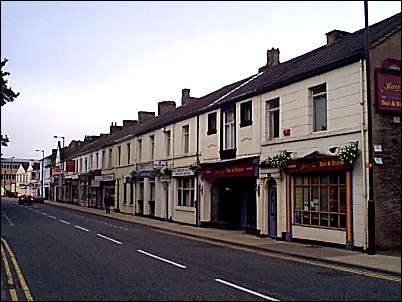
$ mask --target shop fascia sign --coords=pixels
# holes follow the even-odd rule
[[[384,61],[382,68],[376,68],[375,73],[376,106],[378,112],[390,112],[401,113],[401,90],[400,88],[401,84],[400,61],[388,59]]]
[[[95,176],[95,178],[94,179],[98,181],[113,181],[114,179],[114,174],[105,174],[107,175],[102,175],[98,176],[100,175]]]
[[[189,168],[177,168],[173,170],[172,171],[172,176],[176,177],[189,176],[193,176],[194,174],[194,172]]]
[[[342,162],[340,158],[334,156],[330,157],[310,160],[297,160],[289,163],[289,165],[286,170],[286,173],[309,172],[322,171],[345,170],[349,170],[351,166],[346,163]]]

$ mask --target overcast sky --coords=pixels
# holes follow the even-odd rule
[[[346,2],[136,2],[25,2],[1,1],[1,57],[10,59],[5,68],[12,74],[7,78],[13,90],[21,93],[15,102],[7,104],[1,108],[1,132],[9,136],[11,141],[8,147],[2,147],[1,152],[4,157],[41,158],[41,153],[35,149],[44,149],[47,156],[58,142],[54,135],[65,136],[66,145],[73,139],[83,139],[85,135],[108,133],[111,121],[121,125],[123,119],[137,119],[137,112],[141,110],[157,112],[157,101],[174,100],[179,107],[182,88],[189,88],[192,97],[200,97],[221,87],[254,74],[266,63],[266,49],[280,48],[280,61],[284,62],[326,44],[326,33],[334,29],[353,32],[364,27],[364,1]],[[369,1],[369,25],[401,12],[401,1]]]

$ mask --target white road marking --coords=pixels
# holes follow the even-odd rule
[[[244,288],[234,284],[228,282],[221,279],[215,279],[215,281],[219,282],[232,287],[246,292],[262,298],[272,301],[280,301],[280,300],[270,297],[254,291]]]
[[[3,210],[2,212],[6,219],[12,227],[13,225],[14,227],[14,225],[10,219]]]
[[[59,219],[60,222],[70,225],[70,222],[69,222]]]
[[[47,216],[47,214],[42,212],[40,212],[41,214]]]
[[[55,216],[47,215],[51,218],[56,219],[56,217]]]
[[[168,263],[178,267],[184,269],[187,267],[185,266],[172,261],[162,258],[152,254],[146,252],[141,250],[136,250],[139,252],[146,255],[157,259]]]
[[[89,232],[89,230],[79,226],[75,225],[73,226],[75,227],[82,230]]]
[[[116,243],[121,244],[122,244],[122,242],[115,240],[106,236],[102,235],[98,233],[97,236],[101,237]]]

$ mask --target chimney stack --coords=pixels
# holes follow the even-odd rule
[[[268,48],[267,53],[267,60],[266,65],[259,68],[258,71],[259,72],[260,72],[264,71],[270,67],[274,66],[280,63],[279,58],[279,48],[272,48],[270,51]]]
[[[155,112],[139,111],[138,114],[138,122],[141,124],[155,117]]]
[[[175,109],[176,107],[176,103],[173,101],[160,101],[162,102],[158,102],[158,116],[159,116],[166,113],[171,111]]]
[[[122,129],[124,127],[120,126],[117,126],[117,125],[116,121],[115,123],[112,122],[110,126],[110,134],[112,134]]]
[[[332,45],[339,41],[341,38],[350,34],[349,32],[338,30],[334,29],[336,30],[329,31],[331,32],[326,33],[327,41],[327,45]]]
[[[183,91],[182,92],[181,105],[182,106],[196,99],[195,97],[191,97],[190,94],[190,89],[186,88],[185,88],[181,90]]]
[[[123,128],[125,128],[139,124],[138,123],[138,121],[136,120],[123,120]]]

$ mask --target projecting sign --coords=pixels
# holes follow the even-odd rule
[[[375,77],[376,99],[376,105],[377,111],[386,112],[401,112],[401,89],[400,91],[401,78],[400,71],[389,69],[391,68],[377,68],[375,71]],[[400,61],[394,60],[400,67]]]

